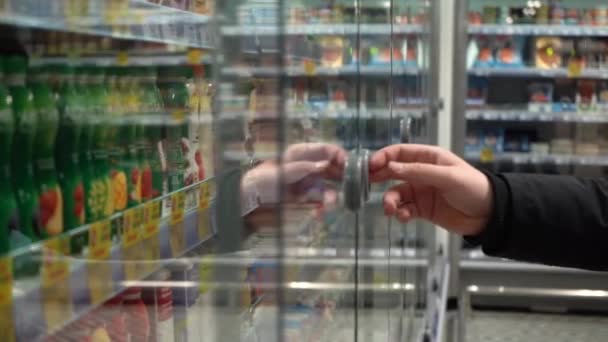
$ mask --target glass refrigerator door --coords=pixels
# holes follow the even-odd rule
[[[364,341],[389,341],[416,338],[419,330],[414,323],[416,305],[425,303],[423,270],[412,266],[415,257],[424,258],[416,249],[416,227],[405,227],[384,217],[382,207],[383,192],[394,184],[369,184],[368,160],[375,151],[392,143],[429,142],[425,133],[430,125],[427,119],[429,62],[427,28],[428,4],[416,1],[269,1],[245,0],[218,3],[222,47],[217,59],[223,62],[217,73],[216,137],[218,146],[216,220],[219,235],[215,272],[217,291],[217,332],[225,340],[265,341],[279,340]]]

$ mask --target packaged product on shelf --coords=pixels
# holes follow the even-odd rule
[[[96,67],[87,68],[88,77],[91,115],[89,120],[92,127],[92,135],[90,149],[91,150],[92,166],[96,180],[93,191],[87,199],[91,208],[97,208],[93,211],[97,214],[90,221],[97,220],[111,216],[114,210],[113,187],[108,152],[108,148],[110,144],[108,141],[108,134],[110,123],[107,116],[107,90],[104,84],[104,69]]]
[[[576,112],[576,97],[575,99],[576,91],[576,81],[572,79],[561,79],[555,79],[553,94],[553,104],[552,108],[553,112]]]
[[[531,83],[528,87],[529,100],[528,101],[528,110],[534,112],[551,112],[552,110],[553,88],[553,84],[546,82],[539,82],[535,83]]]
[[[403,61],[405,67],[418,67],[418,39],[415,37],[408,37],[403,39],[400,56]]]
[[[199,168],[199,180],[203,180],[214,176],[214,134],[213,125],[212,106],[214,94],[214,89],[213,85],[209,80],[210,76],[210,70],[206,67],[206,71],[199,80],[200,84],[200,96],[198,113],[200,122],[199,127],[199,145],[196,157],[196,162]]]
[[[321,61],[321,65],[325,67],[334,67],[332,68],[340,67],[344,65],[344,38],[337,36],[324,36],[326,37],[321,37],[319,42],[322,50]]]
[[[608,6],[604,5],[597,5],[595,11],[595,23],[593,23],[597,26],[604,26],[608,25]]]
[[[113,207],[114,211],[118,212],[127,208],[128,197],[127,184],[127,176],[123,167],[123,163],[125,150],[119,142],[124,124],[124,119],[125,107],[123,101],[123,95],[118,83],[118,80],[122,73],[118,67],[112,67],[107,69],[106,79],[107,93],[107,116],[108,120],[107,145],[113,193]]]
[[[567,8],[565,12],[564,18],[565,24],[570,25],[578,25],[580,22],[580,13],[579,9],[575,8]]]
[[[554,25],[563,25],[565,22],[565,12],[566,12],[563,6],[560,1],[552,1],[550,4],[550,23]]]
[[[596,81],[592,80],[579,80],[577,87],[576,102],[578,111],[595,111],[597,102]]]
[[[537,37],[534,44],[535,48],[534,57],[535,55],[535,67],[543,69],[549,69],[558,68],[562,66],[561,42],[560,38],[554,37]]]
[[[191,1],[190,10],[195,13],[205,15],[212,16],[215,12],[215,0],[189,0]]]
[[[488,149],[495,153],[502,153],[504,150],[504,129],[500,128],[487,128],[483,130],[483,135],[481,140],[482,142],[483,148]]]
[[[481,25],[483,22],[481,13],[477,11],[470,11],[468,14],[468,21],[469,25]]]
[[[32,242],[46,236],[40,229],[39,210],[39,193],[36,187],[33,160],[33,149],[36,132],[37,118],[32,94],[25,85],[26,71],[26,58],[15,56],[4,57],[3,64],[5,75],[5,80],[12,102],[12,119],[14,123],[14,130],[12,142],[11,161],[11,180],[19,211],[19,225],[21,234]]]
[[[534,143],[530,143],[530,152],[534,154],[542,155],[546,155],[549,154],[550,146],[548,143],[540,142],[532,142]]]
[[[541,6],[537,8],[536,21],[537,25],[538,24],[544,25],[549,24],[550,10],[550,6],[547,4],[541,4]]]
[[[501,67],[523,67],[524,65],[522,56],[525,38],[521,36],[507,36],[503,37],[498,37],[496,40],[497,47],[496,56],[496,66]]]
[[[477,107],[486,105],[488,86],[488,80],[484,77],[480,77],[470,76],[468,79],[468,83],[466,104],[469,106],[475,106]]]
[[[608,111],[608,81],[599,81],[598,84],[597,88],[598,92],[597,97],[597,105],[598,111],[599,111],[603,114],[608,114],[608,113],[605,112]]]
[[[29,72],[29,86],[33,95],[35,109],[38,114],[37,119],[37,126],[33,149],[34,171],[40,197],[39,198],[40,227],[44,235],[50,236],[60,234],[63,230],[63,199],[56,168],[54,151],[59,121],[59,116],[54,96],[48,82],[48,72],[43,68],[32,68]]]
[[[552,140],[551,139],[550,148],[550,152],[553,154],[572,154],[574,151],[574,143],[571,139],[557,138]]]
[[[74,70],[66,65],[53,68],[57,78],[58,104],[60,121],[55,148],[55,155],[61,187],[63,192],[64,210],[64,224],[65,230],[73,229],[85,223],[86,219],[86,204],[80,156],[80,146],[83,110],[82,88],[75,85]],[[72,246],[77,248],[80,246]]]
[[[171,287],[167,285],[158,285],[160,286],[146,288],[142,293],[142,297],[146,307],[147,307],[150,324],[150,339],[159,342],[170,342],[174,341],[174,310],[173,293]],[[166,282],[170,280],[171,272],[167,270],[161,270],[151,278],[157,281],[162,282]]]
[[[5,86],[5,78],[3,70],[3,64],[0,60],[0,72],[2,79],[0,85],[0,255],[4,255],[12,248],[17,246],[11,246],[12,235],[20,235],[18,222],[19,218],[19,214],[14,190],[12,186],[11,177],[12,143],[15,130],[15,121],[11,109],[11,104],[9,100],[9,94],[8,90]],[[59,215],[62,216],[61,210]]]
[[[484,6],[482,11],[483,23],[486,24],[497,24],[498,22],[500,8],[496,6]]]
[[[515,129],[506,129],[504,136],[504,152],[512,152],[529,153],[531,148],[530,146],[532,138],[535,133],[534,131]]]
[[[142,299],[142,289],[139,287],[133,287],[126,290],[122,295],[122,311],[125,317],[125,324],[127,328],[127,334],[131,342],[139,341],[144,342],[149,340],[151,336],[151,323],[154,322],[151,318],[145,303]]]
[[[493,48],[493,44],[492,40],[488,37],[483,36],[479,36],[472,39],[467,48],[467,60],[470,61],[472,60],[472,67],[477,68],[483,68],[494,67],[496,62],[494,57]]]

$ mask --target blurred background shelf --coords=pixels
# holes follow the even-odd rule
[[[492,76],[515,77],[531,77],[554,78],[567,78],[571,76],[573,78],[604,79],[608,79],[608,69],[583,69],[580,75],[573,76],[569,74],[567,68],[544,69],[533,67],[512,67],[490,68],[483,68],[479,67],[477,68],[472,68],[468,70],[468,75],[479,76]]]
[[[308,77],[327,76],[354,76],[358,75],[373,76],[408,75],[419,75],[420,69],[416,67],[407,67],[399,64],[394,66],[386,65],[372,66],[368,65],[364,66],[358,66],[326,67],[316,66],[308,68],[304,66],[286,66],[285,68],[275,67],[226,67],[222,69],[222,74],[226,76],[243,77],[275,77],[282,74],[292,77],[299,77],[304,76]]]
[[[468,30],[469,34],[494,35],[519,35],[542,36],[563,36],[586,37],[601,37],[608,36],[608,27],[587,26],[573,25],[560,25],[522,24],[512,25],[490,24],[483,24],[479,25],[469,25]]]
[[[467,120],[496,121],[550,122],[564,122],[587,123],[608,123],[608,113],[600,112],[534,112],[522,110],[508,110],[486,109],[469,109],[466,113]]]
[[[224,26],[221,30],[222,34],[228,36],[247,36],[266,35],[270,36],[282,34],[291,35],[353,35],[357,34],[372,35],[385,35],[391,32],[395,34],[418,34],[423,33],[422,26],[418,25],[382,24],[362,24],[358,25],[352,24],[319,24],[315,25],[290,25],[280,28],[277,26],[264,26],[260,25],[244,26]]]
[[[115,1],[93,0],[86,2],[77,2],[65,0],[49,1],[23,0],[10,2],[5,10],[0,13],[0,23],[13,26],[87,34],[114,38],[163,43],[210,49],[216,45],[217,35],[209,24],[210,20],[209,16],[171,7],[160,5],[144,0]]]
[[[468,154],[464,156],[469,161],[478,163],[511,162],[515,164],[539,164],[544,163],[562,165],[581,165],[604,166],[608,166],[608,156],[589,156],[560,154],[543,154],[521,153],[499,153],[494,155],[492,159],[486,159],[482,160],[478,154]]]

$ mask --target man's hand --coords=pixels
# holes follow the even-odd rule
[[[384,211],[386,215],[393,216],[404,223],[416,218],[425,219],[456,233],[467,235],[476,235],[482,232],[488,221],[492,210],[493,194],[490,183],[485,175],[452,153],[437,147],[424,145],[404,144],[386,147],[374,154],[370,160],[370,177],[373,182],[381,182],[389,180],[402,180],[403,182],[389,189],[384,196]]]

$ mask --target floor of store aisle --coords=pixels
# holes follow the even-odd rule
[[[608,317],[573,315],[500,312],[486,311],[473,311],[467,322],[467,342],[578,342],[597,342],[608,341]]]

